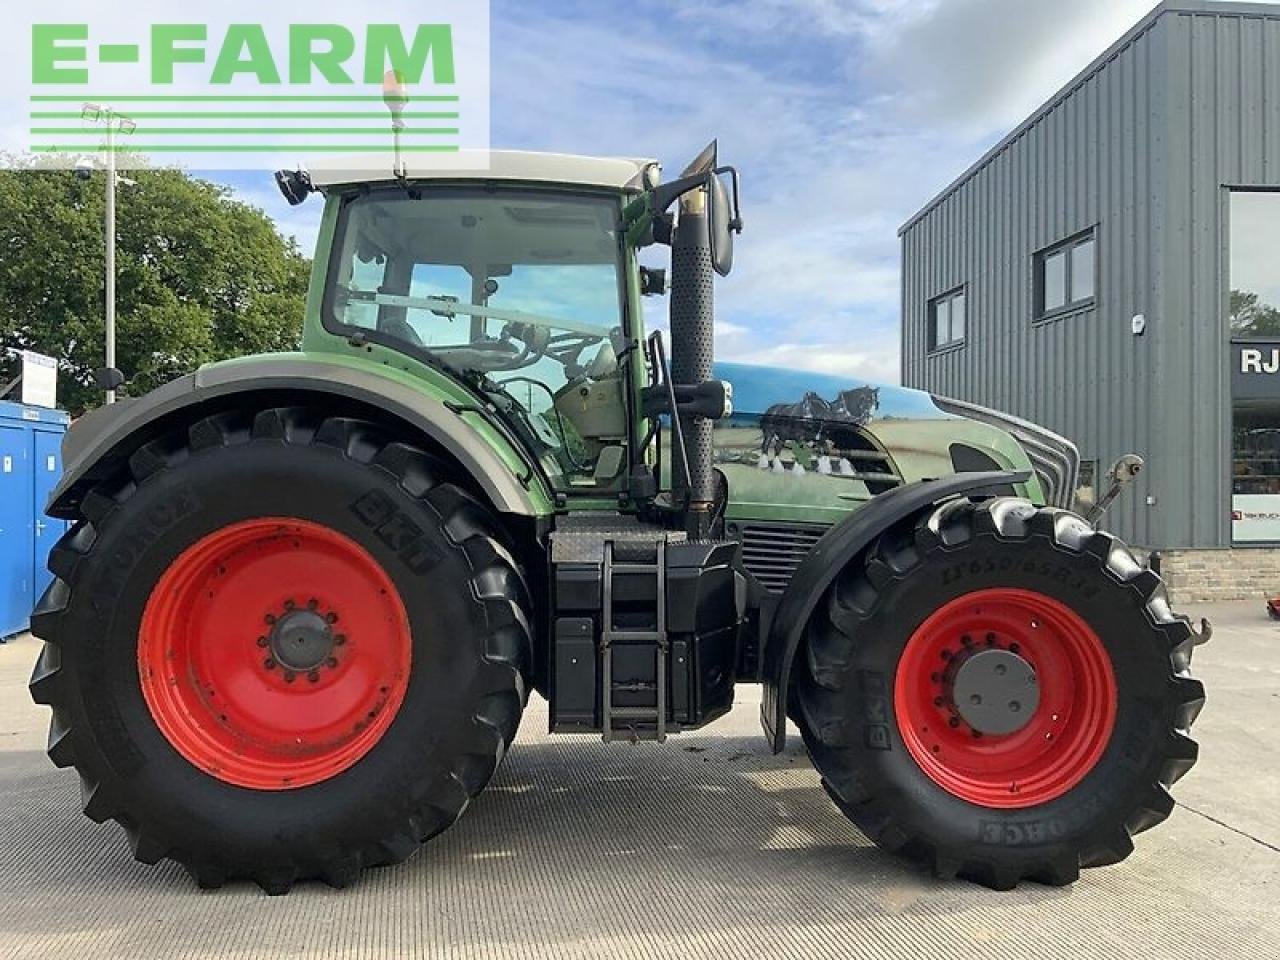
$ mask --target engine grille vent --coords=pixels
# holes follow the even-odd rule
[[[786,588],[800,563],[810,552],[829,527],[821,525],[752,522],[739,525],[739,531],[743,546],[743,564],[769,592],[780,593]]]
[[[934,403],[942,410],[999,428],[1011,434],[1025,451],[1041,483],[1048,504],[1068,509],[1073,508],[1078,481],[1080,456],[1074,444],[1062,437],[1027,421],[987,408],[943,397],[933,396]]]

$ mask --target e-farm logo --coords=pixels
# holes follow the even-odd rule
[[[469,108],[483,115],[483,135],[487,142],[487,7],[485,3],[483,65],[468,62],[476,47],[458,34],[477,31],[475,21],[458,25],[443,18],[421,23],[170,23],[105,25],[92,21],[30,23],[29,122],[24,150],[58,164],[110,151],[125,166],[135,156],[139,163],[166,162],[165,155],[180,155],[188,164],[262,167],[265,156],[376,153],[414,156],[456,154],[463,147],[488,145],[462,141]],[[435,15],[452,4],[426,3],[417,9]],[[460,82],[483,71],[482,89]]]

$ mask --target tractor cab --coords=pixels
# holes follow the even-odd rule
[[[327,334],[385,345],[465,382],[499,410],[556,491],[616,492],[623,479],[630,429],[624,376],[631,319],[627,310],[631,253],[620,236],[622,211],[616,194],[512,185],[503,187],[428,183],[408,190],[393,185],[341,198],[319,320]]]
[[[674,220],[666,208],[689,194],[718,211],[700,239],[709,259],[697,269],[727,273],[732,264],[732,234],[740,225],[736,209],[736,178],[731,195],[717,176],[713,143],[674,186],[661,187],[657,162],[495,151],[482,171],[424,169],[370,180],[366,168],[314,170],[295,196],[316,188],[327,194],[326,245],[322,244],[318,311],[308,314],[305,349],[351,355],[352,349],[383,348],[462,385],[501,419],[554,497],[579,504],[591,498],[653,500],[658,481],[635,484],[662,459],[647,426],[662,398],[641,395],[663,376],[645,332],[640,299],[655,275],[639,267],[639,249],[657,242],[672,243]],[[707,339],[704,380],[710,380],[710,298],[685,335]],[[687,351],[674,349],[673,365],[679,367]],[[682,293],[673,277],[673,297]]]

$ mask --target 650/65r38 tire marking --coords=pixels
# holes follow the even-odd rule
[[[139,676],[149,710],[168,742],[189,761],[224,782],[259,790],[291,789],[318,783],[351,767],[377,743],[396,716],[408,682],[412,643],[405,609],[386,571],[356,542],[318,523],[286,518],[262,518],[235,523],[210,534],[184,551],[157,582],[143,615],[138,644]]]

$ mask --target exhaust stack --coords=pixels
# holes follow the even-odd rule
[[[670,310],[670,325],[672,348],[672,378],[676,388],[698,386],[712,379],[714,352],[714,271],[711,251],[706,189],[697,188],[681,196],[678,219],[672,237],[672,268]],[[673,448],[673,501],[686,509],[686,529],[690,539],[699,540],[709,537],[715,496],[715,482],[712,453],[713,422],[705,417],[681,412],[680,417],[685,449]],[[686,487],[682,464],[687,450],[688,482]]]
[[[738,180],[735,168],[717,166],[717,142],[710,143],[674,182],[653,186],[645,196],[628,207],[627,220],[639,245],[659,242],[671,245],[670,324],[671,358],[668,397],[658,398],[646,412],[651,417],[665,412],[676,418],[672,450],[672,505],[684,514],[686,531],[692,541],[708,540],[712,534],[717,487],[713,456],[713,422],[732,414],[732,386],[713,379],[714,339],[714,283],[716,275],[727,276],[733,265],[733,237],[743,229],[738,210]],[[678,200],[678,216],[666,212]],[[732,189],[731,195],[724,179],[727,175]]]

